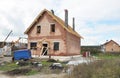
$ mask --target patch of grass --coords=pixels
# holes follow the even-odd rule
[[[42,61],[43,67],[44,65],[48,65],[52,64],[52,62]]]
[[[4,65],[0,66],[0,70],[5,71],[7,71],[15,69],[19,67],[19,66],[14,63],[7,63]]]
[[[56,73],[57,74],[62,72],[62,68],[61,70],[57,69],[53,70],[52,68],[51,70],[49,66],[53,63],[55,63],[50,61],[49,63],[47,60],[43,60],[41,61],[37,61],[42,63],[42,67],[32,65],[31,61],[26,62],[28,61],[22,62],[24,61],[19,61],[19,62],[18,66],[15,62],[9,63],[5,63],[5,64],[0,66],[0,70],[5,72],[5,74],[10,75],[33,75],[39,73],[47,74]],[[64,66],[64,63],[63,64]]]
[[[120,57],[120,54],[116,55],[108,53],[99,53],[101,54],[97,55],[98,58],[103,59],[115,59]]]
[[[33,75],[38,73],[38,71],[36,70],[32,70],[27,73],[25,74],[28,75]]]
[[[30,69],[24,68],[26,69],[16,69],[9,71],[6,72],[7,75],[12,75],[10,76],[17,75],[27,75],[25,74],[30,73],[28,72],[32,70]]]

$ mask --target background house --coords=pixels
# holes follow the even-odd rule
[[[104,52],[120,52],[120,45],[116,42],[112,40],[108,41],[102,45],[101,45],[103,53]]]
[[[112,53],[116,53],[120,52],[120,45],[114,41],[113,40],[109,40],[111,41],[108,41],[101,45],[93,45],[87,46],[89,45],[83,46],[81,46],[82,53],[83,52],[87,52],[88,51],[92,53],[90,54],[94,54],[102,52],[106,53],[111,52]]]
[[[55,15],[53,10],[51,10],[51,12],[45,9],[35,18],[35,19],[31,25],[29,26],[25,32],[28,36],[28,49],[31,49],[32,53],[32,55],[38,55],[36,56],[47,55],[60,55],[58,56],[63,55],[61,56],[66,55],[76,55],[80,54],[80,48],[81,38],[82,38],[75,30],[74,18],[73,21],[73,28],[71,28],[68,24],[68,12],[69,11],[65,10],[65,22],[61,19]]]

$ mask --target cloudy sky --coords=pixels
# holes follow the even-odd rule
[[[69,13],[69,24],[72,25],[72,17],[75,17],[76,25],[76,30],[80,35],[84,37],[84,39],[82,39],[82,45],[98,45],[102,44],[107,41],[105,40],[110,40],[112,39],[119,43],[120,45],[120,0],[0,0],[0,41],[3,41],[7,35],[11,30],[13,30],[12,34],[10,36],[7,41],[17,40],[20,37],[26,37],[28,36],[24,35],[24,32],[27,28],[32,22],[35,18],[41,11],[41,10],[45,9],[45,8],[49,10],[53,9],[56,15],[64,19],[64,9],[68,9]]]

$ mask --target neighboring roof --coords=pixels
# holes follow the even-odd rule
[[[120,45],[118,43],[113,40],[111,40],[107,42],[102,45],[107,45],[108,43],[113,42],[118,45]]]
[[[77,36],[77,37],[84,38],[81,36],[69,26],[67,27],[65,26],[65,22],[60,18],[55,15],[54,15],[49,11],[45,9],[35,18],[35,19],[32,23],[27,29],[24,33],[27,34],[30,30],[32,27],[38,20],[42,15],[43,14],[46,12],[55,20],[65,29],[70,33]]]

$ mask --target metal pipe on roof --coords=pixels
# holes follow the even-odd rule
[[[54,10],[51,10],[51,12],[54,16]]]
[[[75,32],[75,18],[73,16],[73,29]]]
[[[69,10],[65,9],[65,24],[68,28],[68,11]]]

